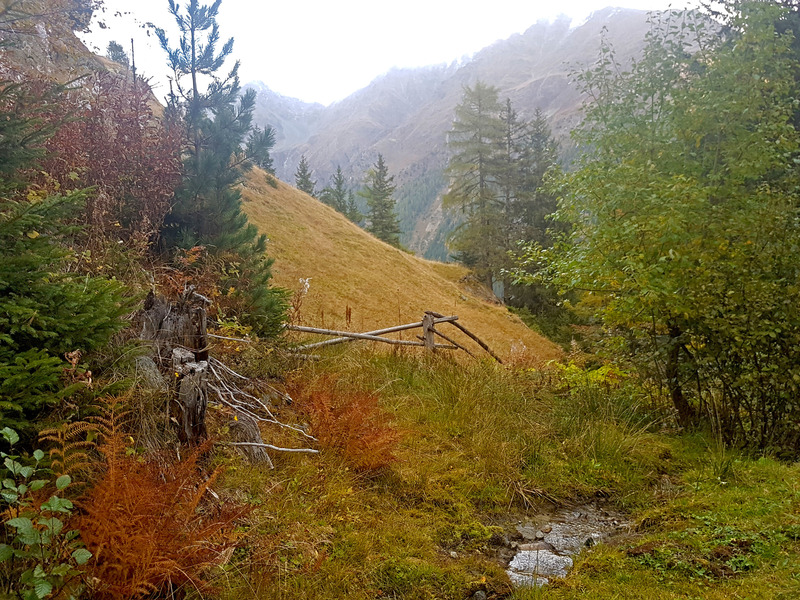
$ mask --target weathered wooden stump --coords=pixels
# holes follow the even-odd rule
[[[202,441],[206,436],[205,416],[208,399],[207,381],[208,373],[208,346],[206,306],[209,301],[189,287],[175,302],[149,292],[140,316],[142,324],[141,339],[151,341],[155,360],[164,369],[171,368],[173,384],[169,405],[169,414],[175,424],[181,442],[194,445]]]
[[[173,353],[173,369],[175,376],[174,392],[170,400],[170,416],[176,424],[178,436],[182,443],[194,445],[206,438],[207,434],[205,419],[208,400],[207,375],[208,371],[208,361],[196,361],[194,353],[183,348],[174,348]]]

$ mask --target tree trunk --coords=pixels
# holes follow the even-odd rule
[[[670,394],[673,404],[677,412],[679,425],[686,428],[693,424],[695,417],[694,411],[684,396],[680,381],[679,362],[681,348],[682,344],[680,340],[682,333],[679,327],[671,325],[669,327],[669,334],[670,338],[665,369],[665,373]]]

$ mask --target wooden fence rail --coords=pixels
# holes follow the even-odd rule
[[[458,322],[458,316],[447,316],[431,311],[425,311],[423,319],[418,322],[395,326],[361,333],[293,325],[285,325],[286,330],[323,335],[336,336],[332,339],[303,345],[294,349],[299,352],[359,340],[375,341],[395,345],[424,347],[432,351],[443,349],[455,350],[459,349],[464,351],[471,356],[475,356],[470,350],[450,337],[436,329],[435,325],[449,323],[453,325],[478,344],[498,362],[502,363],[501,359],[479,338]],[[388,334],[408,330],[417,328],[422,328],[422,335],[417,337],[419,341],[390,339],[381,336]],[[436,336],[441,337],[448,344],[436,343]]]

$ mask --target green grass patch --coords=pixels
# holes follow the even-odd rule
[[[454,363],[437,359],[422,360],[402,354],[377,355],[346,353],[324,362],[306,365],[293,376],[310,383],[328,381],[337,394],[374,394],[392,426],[402,433],[394,452],[397,460],[378,472],[361,473],[334,450],[318,455],[277,455],[273,472],[240,465],[234,458],[226,477],[226,492],[255,506],[242,533],[242,546],[222,571],[222,597],[315,599],[421,598],[462,600],[483,589],[492,598],[793,598],[800,594],[796,565],[800,563],[800,467],[765,458],[755,459],[722,449],[702,434],[679,437],[662,432],[668,416],[625,374],[606,367],[587,372],[572,366],[542,371],[515,371],[487,362]],[[513,536],[515,524],[552,508],[552,500],[565,504],[599,501],[628,512],[632,530],[579,555],[569,576],[541,590],[511,589],[501,560],[504,539]]]

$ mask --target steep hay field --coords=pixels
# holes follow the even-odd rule
[[[276,284],[295,292],[303,287],[301,279],[309,278],[309,290],[301,300],[300,325],[362,332],[421,320],[424,310],[459,316],[459,322],[479,336],[502,358],[535,362],[556,358],[562,353],[556,345],[531,330],[503,306],[493,301],[490,293],[467,277],[468,271],[461,266],[424,260],[381,242],[323,203],[280,181],[276,187],[269,185],[263,172],[254,169],[243,189],[244,207],[251,221],[269,237],[268,254],[276,260],[273,270]],[[478,354],[483,352],[478,346],[450,325],[442,324],[438,328]],[[418,330],[395,335],[401,339],[411,339],[418,334]]]

